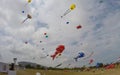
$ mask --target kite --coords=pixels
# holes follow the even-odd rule
[[[28,4],[32,2],[32,0],[28,0],[26,4],[25,3],[24,7],[28,5]]]
[[[74,58],[77,63],[78,58],[81,58],[85,56],[86,55],[82,52],[81,52],[77,54],[79,55],[78,56]]]
[[[48,38],[48,37],[47,33],[44,33],[45,37]]]
[[[94,60],[92,59],[90,59],[89,64],[93,63]]]
[[[71,4],[70,8],[67,10],[66,11],[61,17],[62,19],[64,15],[65,16],[77,7],[76,6],[75,4]]]
[[[68,67],[72,64],[68,64],[68,66],[66,67]]]
[[[62,55],[60,54],[64,51],[65,47],[64,45],[60,45],[56,48],[56,52],[52,55],[51,56],[53,60],[54,60],[57,55]]]
[[[115,68],[115,64],[111,64],[105,67],[107,69],[111,69]]]
[[[31,3],[32,0],[28,0],[28,3]]]
[[[42,41],[39,42],[42,43]]]
[[[61,63],[56,66],[54,67],[56,68],[62,65],[62,63]]]
[[[100,63],[96,63],[96,68],[100,67]]]
[[[79,25],[75,27],[78,29],[83,28],[81,27],[83,26]]]
[[[25,11],[22,11],[23,14]]]
[[[47,38],[48,38],[48,35],[44,36]]]
[[[41,49],[44,50],[44,48]]]
[[[27,40],[25,43],[26,44],[28,44]]]
[[[44,33],[45,36],[47,33]]]
[[[32,16],[28,14],[26,19],[21,22],[23,23],[28,19],[32,19]]]
[[[66,24],[69,24],[69,22],[66,22]]]

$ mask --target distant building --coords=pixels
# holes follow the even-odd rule
[[[8,72],[9,70],[9,64],[1,62],[0,63],[0,72]]]

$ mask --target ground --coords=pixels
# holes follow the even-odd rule
[[[40,72],[41,74],[42,75],[120,75],[120,68],[115,68],[117,69],[103,70],[95,70],[95,72],[93,72],[94,70],[87,72],[89,71],[80,72],[82,71],[72,71],[74,70],[70,71],[64,70],[65,71],[56,70],[58,71],[52,70],[47,71],[43,70],[29,70],[31,69],[27,70],[21,70],[17,71],[17,75],[34,75],[37,73],[35,72]],[[8,74],[2,73],[0,73],[0,75],[6,75]]]

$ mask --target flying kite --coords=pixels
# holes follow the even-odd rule
[[[45,36],[47,33],[44,33]]]
[[[23,23],[28,19],[32,19],[32,16],[28,14],[26,19],[21,22]]]
[[[76,8],[76,5],[75,4],[71,4],[70,8],[67,10],[66,11],[61,17],[62,18],[68,14],[69,13]]]
[[[77,54],[79,55],[74,58],[77,63],[78,58],[81,58],[85,56],[86,55],[82,52],[81,52]]]
[[[44,36],[47,38],[48,38],[48,35]]]
[[[28,0],[28,3],[31,3],[32,0]]]
[[[115,64],[111,64],[105,67],[107,69],[111,69],[115,68]]]
[[[55,53],[52,55],[51,56],[53,60],[54,60],[57,55],[62,55],[60,54],[64,51],[65,47],[64,45],[59,45],[56,49]]]
[[[48,38],[48,37],[47,33],[44,33],[45,37]]]
[[[68,67],[72,64],[68,64],[67,67]]]
[[[25,11],[22,11],[23,14]]]
[[[56,68],[62,65],[62,63],[61,63],[56,66],[54,67]]]
[[[96,68],[100,67],[100,63],[96,63]]]
[[[75,27],[78,29],[83,28],[81,27],[83,26],[79,25]]]
[[[26,44],[28,44],[27,40],[25,43]]]
[[[66,24],[69,24],[69,22],[66,22]]]
[[[95,60],[91,59],[89,60],[89,64],[93,63],[93,61]]]
[[[32,0],[27,0],[27,2],[24,6],[24,7],[28,5],[28,4],[32,2]]]
[[[44,50],[44,48],[41,49]]]
[[[42,43],[42,41],[39,42]]]

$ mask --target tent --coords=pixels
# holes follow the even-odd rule
[[[0,63],[0,72],[4,72],[7,73],[9,70],[9,64],[1,62]]]

